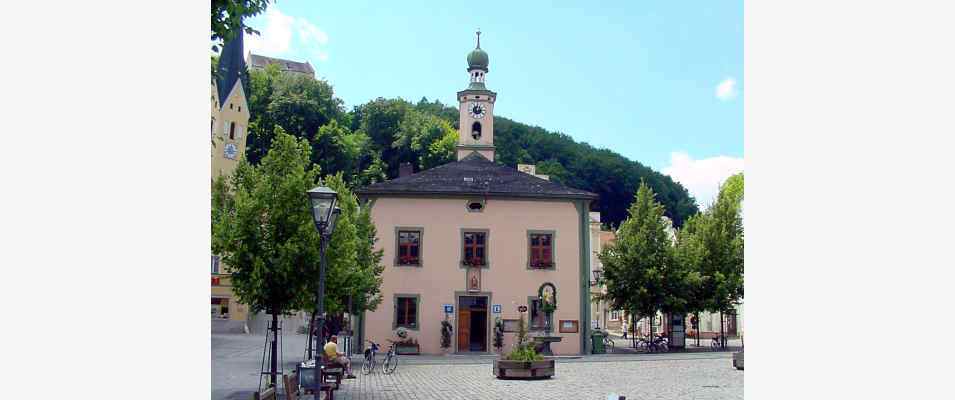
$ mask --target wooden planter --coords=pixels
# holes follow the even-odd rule
[[[555,372],[555,360],[549,359],[547,360],[526,362],[524,361],[494,360],[493,365],[494,375],[499,379],[547,379],[552,377]]]
[[[420,345],[396,345],[396,353],[399,355],[420,355]]]

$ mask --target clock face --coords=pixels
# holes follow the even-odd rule
[[[237,154],[237,146],[233,143],[227,143],[224,148],[224,153],[225,157],[231,159],[235,159]]]
[[[479,119],[483,118],[486,114],[486,105],[482,103],[472,102],[468,107],[470,116],[473,118]]]

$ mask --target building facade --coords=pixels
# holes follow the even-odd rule
[[[452,322],[451,353],[493,353],[493,326],[499,318],[505,326],[504,351],[514,343],[516,321],[524,318],[532,335],[541,335],[548,326],[561,341],[550,346],[555,354],[579,354],[587,351],[590,326],[589,275],[589,207],[596,194],[570,188],[514,168],[494,163],[493,109],[497,94],[485,88],[489,56],[480,47],[479,35],[477,48],[467,56],[470,85],[458,93],[460,120],[457,161],[359,189],[357,194],[369,207],[379,235],[378,247],[384,251],[383,300],[376,311],[364,313],[358,329],[360,341],[368,339],[380,342],[395,338],[394,331],[403,326],[418,343],[422,354],[438,354],[444,351],[440,346],[442,320]],[[547,282],[556,289],[557,308],[549,321],[541,311],[538,289]],[[519,313],[518,306],[527,306],[527,313]]]
[[[300,62],[278,58],[269,57],[250,53],[246,62],[250,70],[260,70],[269,65],[275,65],[279,67],[280,71],[287,74],[298,74],[315,78],[315,71],[309,62]]]
[[[235,38],[224,46],[218,64],[218,78],[213,80],[211,90],[211,179],[231,175],[245,153],[247,128],[250,115],[241,77],[245,67],[242,57],[243,48],[242,35],[238,34]],[[247,332],[248,307],[237,302],[232,291],[231,278],[227,266],[220,263],[219,256],[211,255],[211,308],[213,332]]]

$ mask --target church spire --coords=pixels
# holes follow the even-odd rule
[[[245,70],[243,42],[243,33],[241,28],[237,28],[233,39],[225,43],[220,54],[219,61],[217,68],[217,85],[220,102],[224,104],[227,97]]]
[[[480,38],[481,32],[479,27],[476,32],[477,38],[477,43],[476,48],[479,49],[480,49]]]

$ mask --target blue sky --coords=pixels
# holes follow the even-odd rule
[[[743,14],[741,1],[533,2],[529,1],[413,2],[352,1],[332,2],[281,0],[248,23],[262,32],[261,37],[246,37],[247,52],[311,62],[320,78],[327,79],[349,108],[378,97],[399,97],[415,102],[424,96],[455,106],[455,92],[467,86],[466,55],[475,46],[475,29],[482,29],[481,43],[491,59],[486,85],[499,94],[494,114],[570,135],[593,146],[608,148],[680,180],[704,205],[715,193],[720,180],[743,169]]]

